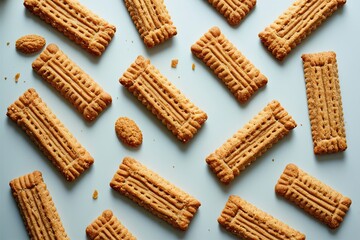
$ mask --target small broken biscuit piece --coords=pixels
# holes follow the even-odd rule
[[[115,124],[115,130],[118,137],[123,143],[131,147],[137,147],[142,144],[143,137],[141,129],[138,126],[132,119],[125,117],[122,117],[118,118]]]
[[[94,200],[98,199],[98,191],[95,189],[92,195],[92,197]]]
[[[275,187],[275,192],[279,195],[292,202],[317,219],[333,229],[337,228],[343,221],[346,214],[352,202],[351,199],[343,195],[314,177],[303,171],[294,164],[287,164]]]
[[[173,59],[171,62],[171,66],[172,68],[176,68],[178,64],[178,59]]]
[[[237,196],[231,194],[218,220],[219,224],[229,231],[242,239],[251,240],[257,239],[288,240],[305,240],[305,235],[290,227],[286,224],[275,218],[269,214],[257,208],[257,207]]]
[[[45,46],[46,42],[45,38],[44,38],[41,36],[33,34],[29,35],[26,35],[19,38],[16,42],[15,46],[17,50],[25,54],[31,54],[39,51]]]

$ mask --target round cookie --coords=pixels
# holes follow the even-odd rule
[[[140,129],[137,125],[132,119],[125,117],[119,117],[116,122],[115,125],[115,131],[119,139],[125,144],[131,147],[138,147],[142,142],[143,137]]]

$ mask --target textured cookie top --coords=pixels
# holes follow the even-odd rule
[[[143,138],[141,130],[138,126],[132,119],[125,117],[122,117],[118,118],[115,124],[115,130],[118,137],[123,143],[131,147],[137,147],[141,145]]]
[[[34,53],[39,51],[45,46],[46,42],[45,38],[44,38],[41,36],[33,34],[29,35],[26,35],[21,37],[17,40],[15,45],[17,50],[25,54],[29,54]]]

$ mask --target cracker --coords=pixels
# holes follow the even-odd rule
[[[131,65],[119,80],[121,84],[125,87],[160,120],[179,140],[185,143],[194,137],[194,136],[198,130],[207,119],[207,114],[201,110],[187,99],[184,95],[151,64],[149,60],[139,55],[136,60]]]
[[[153,214],[167,222],[176,228],[182,230],[186,230],[200,205],[201,205],[199,201],[163,178],[134,159],[125,156],[122,163],[110,183],[110,186],[115,190],[128,197],[135,202],[149,211]]]
[[[30,239],[36,240],[49,239],[62,239],[67,240],[69,238],[66,233],[52,198],[42,177],[42,173],[38,171],[33,172],[14,179],[9,184],[12,190],[12,194],[18,206]]]
[[[21,127],[35,144],[63,175],[68,181],[73,181],[78,177],[93,164],[94,160],[86,150],[73,136],[69,131],[52,112],[42,100],[34,89],[30,88],[12,104],[8,107],[7,116]]]
[[[241,22],[242,18],[243,20],[247,14],[254,8],[256,4],[256,0],[208,0],[209,3],[212,4],[215,9],[226,18],[227,22],[232,26],[237,25]]]
[[[302,55],[304,70],[309,115],[311,126],[314,154],[334,153],[344,151],[345,151],[347,147],[345,128],[342,104],[340,87],[338,75],[338,70],[336,56],[335,52],[320,52],[322,53],[306,54]]]
[[[305,240],[305,235],[296,230],[265,212],[259,209],[250,203],[235,195],[231,195],[228,200],[218,220],[219,224],[229,231],[242,239],[250,240],[257,239],[272,239],[285,240],[289,239],[296,240]]]
[[[268,80],[227,38],[223,35],[218,27],[212,27],[209,31],[194,44],[191,47],[191,52],[204,62],[223,82],[239,102],[244,103],[260,88],[266,85]]]
[[[346,197],[314,177],[309,175],[293,164],[288,164],[279,179],[275,187],[275,192],[279,195],[294,203],[308,213],[333,229],[338,227],[343,220],[352,202],[350,198]]]
[[[24,5],[29,11],[38,16],[45,21],[90,53],[98,56],[103,53],[113,37],[117,28],[92,12],[76,0],[24,0]]]
[[[115,125],[115,130],[116,134],[121,141],[128,146],[133,147],[137,147],[141,145],[142,143],[143,138],[141,129],[138,126],[132,119],[125,117],[119,117],[116,122]]]
[[[33,69],[46,81],[52,85],[63,97],[69,101],[86,120],[91,121],[95,119],[101,112],[109,106],[112,101],[111,96],[103,90],[99,84],[97,83],[75,63],[69,58],[54,44],[50,44],[32,64]]]
[[[221,146],[206,158],[206,162],[222,183],[228,184],[248,166],[277,142],[290,132],[294,128],[296,127],[296,123],[292,118],[280,104],[278,101],[275,100],[270,103],[242,128],[239,130]]]
[[[298,45],[307,37],[329,17],[340,7],[346,3],[346,0],[329,0],[325,1],[311,0],[296,0],[291,6],[270,25],[261,32],[259,34],[261,41],[276,58],[281,61]]]
[[[165,5],[163,0],[124,0],[129,13],[138,31],[146,46],[150,48],[155,46],[171,38],[177,34],[177,30],[173,23]]]
[[[103,239],[112,240],[136,240],[136,238],[129,232],[127,228],[123,226],[119,220],[114,216],[112,210],[105,210],[102,214],[89,225],[86,229],[86,233],[90,240],[99,240]]]

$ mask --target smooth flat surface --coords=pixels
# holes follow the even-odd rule
[[[359,137],[360,99],[359,62],[360,50],[359,43],[360,1],[350,0],[287,57],[283,63],[279,63],[262,45],[257,35],[291,4],[292,0],[275,1],[259,0],[254,10],[236,27],[229,26],[223,17],[205,1],[186,0],[182,1],[164,0],[179,34],[171,40],[153,49],[146,49],[122,1],[118,0],[96,1],[84,0],[80,2],[118,28],[115,36],[102,57],[93,57],[47,24],[25,10],[21,0],[0,0],[0,231],[0,239],[24,239],[28,238],[16,205],[12,197],[8,182],[12,179],[35,170],[40,170],[51,194],[68,235],[72,239],[86,239],[85,229],[104,209],[111,209],[124,225],[139,239],[236,239],[217,224],[217,219],[229,196],[234,193],[307,235],[307,239],[354,239],[360,224],[359,158],[357,152],[360,142]],[[19,127],[6,117],[6,108],[30,87],[34,88],[56,115],[95,159],[94,165],[75,182],[69,184],[36,147]],[[313,154],[301,54],[334,50],[337,56],[348,146],[345,153],[318,156]],[[15,40],[29,33],[43,35],[49,43],[55,43],[113,97],[113,104],[93,123],[89,124],[55,91],[32,70],[31,64],[38,54],[26,56],[15,51]],[[135,59],[140,54],[150,58],[153,64],[193,102],[208,114],[208,120],[195,137],[185,145],[179,141],[143,106],[119,84],[118,79]],[[205,158],[229,138],[273,99],[277,99],[297,122],[298,127],[250,166],[228,186],[223,186],[207,166]],[[178,231],[111,189],[109,183],[124,156],[134,157],[148,167],[198,199],[202,204],[186,232]],[[191,54],[190,48],[211,26],[218,26],[229,40],[269,79],[268,85],[252,97],[247,104],[239,104],[228,90],[204,64]],[[330,230],[295,206],[275,195],[274,186],[287,163],[294,163],[307,172],[352,199],[353,203],[344,221],[338,230]],[[143,131],[144,140],[140,149],[130,149],[121,144],[115,135],[114,126],[116,119],[121,116],[127,116],[133,119]],[[180,59],[176,69],[169,67],[173,58]],[[96,188],[100,194],[97,200],[92,200],[92,194]],[[19,82],[15,84],[14,77],[17,72],[21,74]],[[195,70],[190,69],[193,62],[196,66]]]

